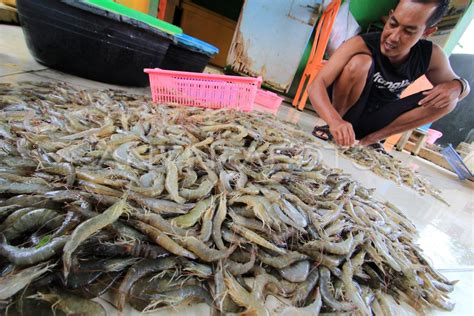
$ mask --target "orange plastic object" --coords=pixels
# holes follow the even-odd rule
[[[166,8],[167,4],[167,0],[160,0],[159,2],[157,18],[163,20],[165,19]]]
[[[149,0],[115,0],[113,1],[135,10],[144,13],[148,14],[149,12]]]
[[[327,46],[334,22],[341,4],[341,0],[333,0],[328,6],[320,18],[316,29],[315,36],[309,58],[301,79],[294,99],[293,100],[292,104],[300,110],[304,109],[308,96],[307,88],[314,79],[324,64],[323,56]]]

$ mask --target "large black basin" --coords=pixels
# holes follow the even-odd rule
[[[90,79],[119,85],[140,86],[145,86],[149,84],[148,76],[143,72],[143,68],[151,68],[160,67],[169,46],[173,40],[172,36],[144,23],[121,16],[79,1],[69,0],[17,0],[18,11],[28,47],[34,58],[40,63],[52,68]]]

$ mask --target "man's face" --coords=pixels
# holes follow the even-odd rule
[[[427,27],[426,23],[436,8],[436,4],[425,4],[413,2],[409,0],[401,0],[394,11],[390,12],[389,18],[384,27],[381,37],[381,50],[382,54],[389,58],[390,61],[394,63],[401,62],[407,57],[411,49],[423,35],[426,35],[437,29]]]

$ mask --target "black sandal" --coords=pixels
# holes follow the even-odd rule
[[[376,151],[388,156],[392,158],[393,158],[393,156],[385,150],[385,149],[382,143],[378,142],[370,145],[368,145],[368,146]]]
[[[325,126],[315,126],[312,132],[312,135],[320,139],[325,141],[329,141],[333,140],[333,136],[330,131],[328,125],[323,125]]]

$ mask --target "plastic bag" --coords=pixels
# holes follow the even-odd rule
[[[332,29],[327,47],[326,52],[330,57],[337,48],[350,38],[358,34],[361,29],[359,25],[353,16],[349,9],[350,0],[348,0],[341,4]]]

